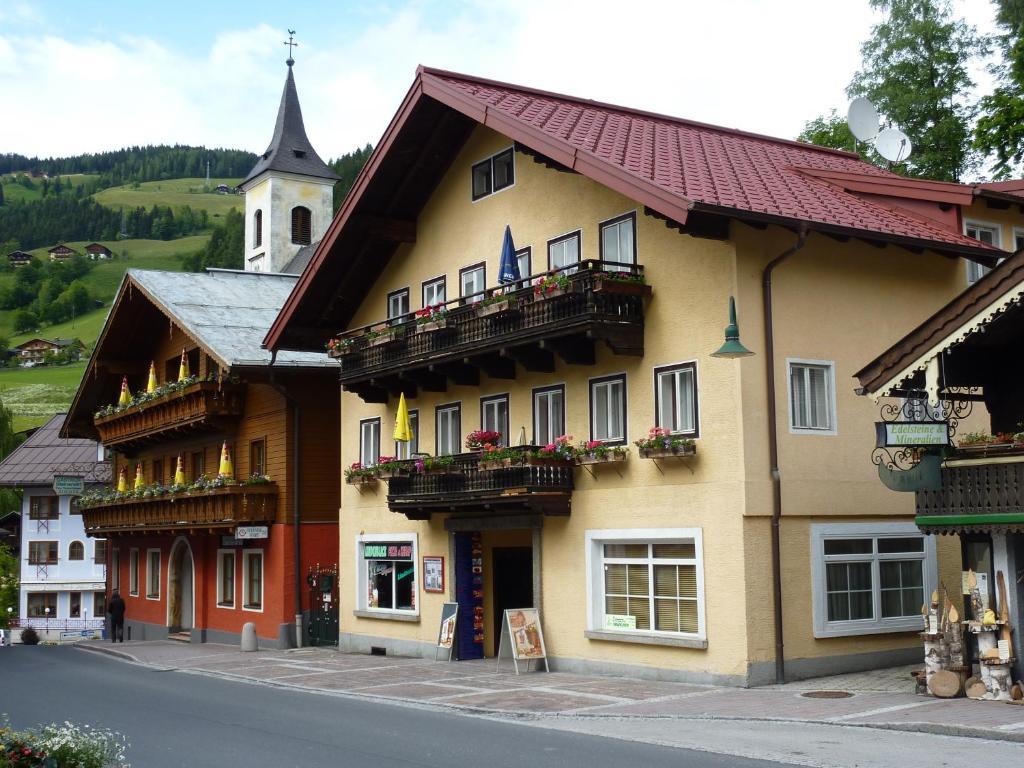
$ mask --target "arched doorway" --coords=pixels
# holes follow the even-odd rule
[[[172,548],[169,561],[168,586],[168,626],[171,632],[190,630],[194,625],[194,564],[191,549],[187,540],[180,536],[175,542]]]

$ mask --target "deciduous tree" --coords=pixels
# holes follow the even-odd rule
[[[994,168],[996,178],[1008,178],[1024,164],[1024,0],[994,0],[997,9],[996,22],[1000,30],[997,41],[1003,59],[991,68],[997,79],[997,86],[992,93],[982,98],[979,106],[980,112],[975,131],[975,146],[986,155],[994,155]]]

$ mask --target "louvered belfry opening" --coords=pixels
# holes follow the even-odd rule
[[[307,208],[298,206],[292,209],[291,226],[292,238],[292,243],[302,245],[307,245],[311,243],[311,211]]]

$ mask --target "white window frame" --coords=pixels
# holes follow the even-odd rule
[[[1021,249],[1021,247],[1024,247],[1023,243],[1019,248],[1017,244],[1018,239],[1024,241],[1024,227],[1013,227],[1013,231],[1014,247],[1012,251],[1013,253]]]
[[[443,275],[423,282],[421,286],[421,294],[422,306],[425,308],[445,304],[447,301],[447,287],[446,276]],[[432,299],[428,300],[428,293]],[[437,297],[440,292],[441,298]]]
[[[139,548],[130,548],[129,553],[129,595],[138,597],[140,593],[139,565]]]
[[[410,409],[409,414],[410,424],[412,428],[413,440],[403,442],[395,441],[395,452],[394,454],[397,459],[411,459],[412,455],[419,452],[419,409]]]
[[[923,534],[912,522],[900,523],[817,523],[811,525],[810,543],[814,637],[822,638],[918,631],[922,629],[922,619],[919,613],[904,617],[881,618],[881,584],[879,563],[888,560],[910,560],[919,559],[923,561],[923,592],[926,601],[937,585],[937,562],[935,536]],[[872,601],[874,618],[828,622],[826,567],[827,562],[856,562],[872,562]],[[825,556],[823,543],[829,539],[872,538],[901,538],[922,537],[924,545],[923,553],[839,555]]]
[[[238,606],[237,595],[238,590],[237,579],[237,550],[233,548],[219,548],[217,551],[217,561],[216,576],[217,580],[216,595],[216,607],[221,609],[230,610],[235,610]],[[226,555],[232,555],[232,601],[229,605],[224,599],[223,586],[223,576],[224,568],[223,557]]]
[[[359,423],[360,432],[359,443],[359,462],[364,467],[375,466],[379,460],[381,448],[381,441],[382,422],[380,418],[363,419]],[[376,451],[372,450],[375,443]]]
[[[628,376],[622,372],[594,378],[588,380],[590,435],[591,440],[602,440],[608,445],[625,445],[628,441]],[[598,415],[596,407],[595,387],[613,383],[617,381],[622,383],[622,437],[617,439],[597,437],[597,431]]]
[[[531,391],[533,427],[533,439],[536,445],[545,445],[565,433],[566,421],[566,386],[563,382],[536,388]],[[540,434],[538,398],[543,397],[548,397],[556,392],[561,395],[561,427],[560,431],[552,429],[551,440],[547,440],[545,435]],[[550,404],[549,406],[549,423],[550,421]]]
[[[579,264],[583,259],[583,232],[580,228],[562,234],[548,240],[547,243],[547,265],[549,273],[560,269],[560,274],[568,275],[576,272]],[[573,262],[568,262],[561,266],[555,266],[552,253],[552,246],[563,246],[574,239],[577,243],[577,249],[576,260]]]
[[[790,433],[796,435],[807,435],[834,436],[838,434],[838,424],[835,388],[835,361],[798,358],[786,358],[786,365],[787,407]],[[825,367],[826,371],[826,393],[828,400],[827,404],[830,418],[830,428],[824,429],[801,427],[795,426],[795,415],[793,411],[792,370],[793,365]]]
[[[402,288],[389,293],[387,296],[387,317],[389,321],[393,321],[400,322],[410,314],[411,310],[410,292],[409,288]]]
[[[698,438],[700,433],[700,409],[701,399],[699,395],[700,386],[697,359],[692,359],[653,367],[654,381],[654,402],[655,406],[654,421],[657,426],[664,426],[657,423],[660,419],[659,408],[661,404],[660,397],[660,377],[664,375],[670,375],[675,377],[678,382],[680,372],[690,371],[692,375],[693,387],[693,428],[689,430],[673,430],[671,433],[687,437]],[[679,397],[679,388],[674,385],[675,397],[678,403]]]
[[[1000,224],[993,222],[970,219],[965,219],[963,234],[982,243],[980,239],[969,234],[969,229],[986,230],[993,233],[993,246],[1002,250],[1002,228]],[[971,285],[990,271],[990,269],[965,258],[967,284]]]
[[[147,582],[146,599],[149,600],[159,601],[162,593],[162,586],[161,582],[162,578],[162,551],[158,548],[150,548],[146,550],[146,574]],[[156,590],[155,594],[151,591],[152,579],[151,580],[152,572],[151,562],[153,553],[157,554],[156,585]]]
[[[265,604],[264,600],[266,575],[264,550],[260,548],[242,548],[242,557],[241,609],[246,612],[263,613]],[[251,555],[258,555],[260,559],[260,600],[259,607],[246,606],[249,586],[249,561]]]
[[[590,529],[585,531],[585,565],[586,571],[587,631],[600,632],[603,639],[615,639],[615,635],[621,635],[624,640],[643,638],[657,639],[666,638],[686,639],[705,643],[707,639],[702,528],[656,528],[652,529]],[[640,543],[655,544],[679,542],[694,542],[697,600],[698,633],[671,632],[655,630],[614,630],[604,628],[604,561],[603,548],[605,544],[626,543]]]
[[[491,429],[502,435],[502,447],[507,447],[512,443],[510,434],[511,428],[510,397],[508,392],[500,394],[480,397],[481,423],[481,430],[487,430]],[[494,425],[488,423],[489,410],[494,417],[500,415],[500,404],[504,404],[505,414],[504,422]]]
[[[460,298],[464,299],[466,303],[476,303],[484,298],[484,292],[486,288],[486,266],[483,264],[467,267],[459,272],[460,294]],[[473,283],[475,288],[477,282],[476,277],[478,274],[480,278],[480,283],[479,288],[471,291],[467,291],[465,278],[469,276],[474,276]]]
[[[516,154],[514,145],[510,145],[476,161],[470,162],[471,192],[471,202],[476,203],[504,191],[515,187],[517,178],[516,163]],[[512,183],[502,187],[501,189],[495,189],[494,159],[498,156],[510,151],[512,166]],[[473,172],[475,167],[485,162],[488,163],[490,172],[490,190],[478,196],[474,195],[473,180]]]
[[[462,414],[461,401],[439,405],[435,409],[435,452],[438,456],[449,455],[456,455],[460,453],[462,440]],[[452,451],[448,453],[441,450],[442,442],[441,417],[442,413],[456,413],[458,417],[458,432],[453,438]],[[451,422],[449,417],[448,437],[452,437],[450,433],[451,427]]]
[[[608,259],[605,252],[604,239],[605,231],[613,227],[618,228],[628,222],[631,227],[633,248],[630,261],[619,261],[602,264],[602,268],[615,271],[629,271],[627,266],[611,266],[611,264],[637,265],[639,253],[637,239],[637,211],[634,209],[610,218],[599,223],[598,227],[600,259],[603,263]]]
[[[383,534],[362,534],[355,537],[356,589],[355,602],[357,610],[388,615],[420,617],[421,598],[419,594],[421,577],[419,560],[418,535],[409,531]],[[414,569],[414,586],[413,593],[415,606],[413,610],[378,608],[369,608],[368,603],[368,575],[363,554],[363,544],[380,542],[395,543],[410,543],[412,547],[412,557],[411,564]]]

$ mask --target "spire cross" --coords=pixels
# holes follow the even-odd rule
[[[292,39],[295,33],[295,30],[288,29],[289,37],[288,41],[282,42],[289,47],[289,55],[287,63],[290,67],[294,62],[292,55],[292,51],[293,47],[297,47],[299,44]]]

